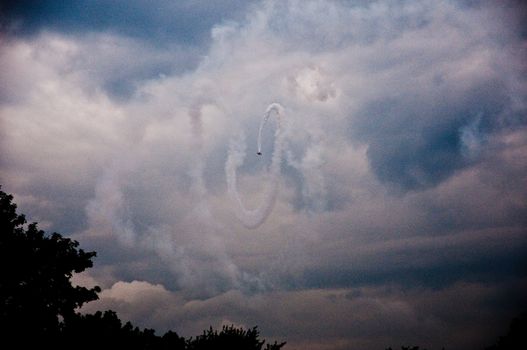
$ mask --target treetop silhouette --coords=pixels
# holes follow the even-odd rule
[[[12,201],[12,196],[0,191],[0,276],[0,329],[7,334],[17,336],[30,334],[34,337],[51,336],[60,330],[61,319],[65,321],[75,314],[75,309],[90,301],[98,299],[99,286],[90,289],[71,285],[72,274],[81,272],[93,265],[91,259],[97,254],[93,252],[86,252],[78,248],[79,243],[55,233],[48,236],[33,223],[26,225],[25,216],[16,214],[16,206]]]

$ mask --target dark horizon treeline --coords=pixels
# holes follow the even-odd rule
[[[88,288],[71,285],[72,273],[79,273],[93,266],[92,258],[96,256],[96,252],[86,252],[78,247],[79,243],[56,233],[48,235],[34,223],[27,225],[24,214],[18,214],[12,196],[2,191],[0,186],[0,348],[7,344],[12,348],[26,349],[36,345],[40,348],[69,349],[79,349],[114,348],[132,350],[155,350],[160,349],[183,350],[207,350],[218,349],[241,350],[279,350],[286,344],[275,342],[271,344],[259,339],[259,331],[256,327],[245,329],[225,325],[220,331],[209,328],[200,335],[186,339],[171,330],[160,336],[155,334],[155,330],[146,328],[142,330],[128,322],[123,323],[113,310],[99,311],[93,314],[82,314],[77,311],[83,304],[98,299],[99,287]],[[508,335],[499,338],[497,343],[485,350],[514,350],[527,349],[527,317],[524,313],[520,318],[513,320]],[[402,346],[401,350],[419,350],[418,346],[410,347]]]
[[[237,328],[233,326],[224,326],[219,332],[210,328],[194,338],[185,339],[172,330],[158,337],[153,329],[140,329],[129,322],[123,324],[114,311],[108,310],[103,312],[98,311],[94,314],[77,315],[64,324],[59,337],[53,341],[61,348],[67,348],[73,344],[79,344],[75,349],[94,349],[102,345],[106,348],[115,347],[121,349],[138,349],[205,350],[219,349],[250,350],[256,349],[279,350],[285,343],[266,344],[264,349],[265,340],[259,340],[259,332],[257,327],[250,329]]]

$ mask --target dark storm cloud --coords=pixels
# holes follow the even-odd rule
[[[90,1],[75,0],[63,2],[53,1],[12,0],[3,2],[1,8],[3,16],[8,22],[4,25],[7,32],[16,35],[31,35],[41,30],[52,30],[62,32],[101,31],[110,31],[155,43],[161,47],[175,43],[182,43],[190,45],[199,45],[208,42],[211,26],[224,20],[239,18],[250,3],[246,1],[234,0],[210,3],[206,1],[159,1],[153,2],[138,0],[129,1],[125,0],[109,1],[100,0]]]
[[[356,262],[352,257],[348,263],[321,269],[312,270],[308,269],[304,272],[299,284],[303,287],[318,288],[345,288],[371,286],[398,285],[411,289],[420,287],[437,289],[448,288],[457,283],[463,282],[480,283],[498,283],[512,281],[519,278],[524,278],[527,274],[527,260],[525,253],[527,242],[522,237],[506,237],[512,243],[488,253],[486,245],[490,242],[470,242],[470,244],[459,244],[456,248],[431,246],[422,248],[390,249],[378,251],[370,256],[359,258]],[[364,265],[364,261],[368,261],[368,265]]]
[[[405,190],[422,189],[439,183],[474,161],[464,154],[463,129],[475,124],[474,137],[482,139],[483,135],[499,131],[503,127],[507,117],[503,113],[510,113],[506,107],[511,104],[505,85],[502,81],[491,80],[478,83],[468,89],[455,94],[448,93],[449,86],[432,87],[432,95],[428,97],[417,94],[398,96],[392,99],[388,98],[373,101],[360,112],[360,116],[354,121],[353,137],[369,143],[368,155],[373,171],[381,181],[400,186]]]

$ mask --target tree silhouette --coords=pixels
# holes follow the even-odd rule
[[[191,338],[187,343],[187,350],[210,350],[219,349],[242,350],[250,349],[253,350],[261,350],[266,340],[259,341],[259,332],[256,327],[246,330],[232,326],[223,326],[223,329],[219,333],[211,328],[208,330],[204,331],[202,335],[198,336],[194,339]],[[286,344],[276,342],[273,344],[267,344],[264,350],[278,350]]]
[[[23,340],[30,334],[33,341],[39,339],[48,339],[56,336],[60,329],[62,321],[74,317],[75,309],[87,302],[97,299],[98,286],[91,289],[72,285],[70,279],[73,273],[79,273],[92,266],[91,258],[95,256],[96,252],[86,252],[77,248],[79,243],[55,233],[49,236],[37,227],[36,223],[26,225],[25,216],[16,214],[16,206],[12,201],[12,196],[0,191],[0,331],[6,336]]]
[[[132,350],[199,350],[218,349],[245,350],[280,350],[285,343],[268,344],[263,348],[265,340],[259,340],[259,332],[256,327],[247,330],[233,326],[225,327],[219,332],[210,329],[194,339],[186,339],[171,330],[158,337],[153,329],[139,329],[127,321],[124,325],[115,312],[110,310],[93,314],[81,314],[75,311],[85,303],[97,299],[101,288],[95,287],[90,289],[71,285],[72,274],[81,272],[91,267],[95,252],[86,252],[78,248],[78,242],[64,237],[57,233],[47,235],[34,223],[27,225],[24,215],[18,215],[12,196],[5,193],[0,189],[0,343],[0,348],[5,344],[10,344],[10,348],[33,348],[37,343],[39,348],[72,349],[91,350],[97,348],[114,348]]]
[[[75,348],[81,350],[93,349],[98,347],[109,348],[121,348],[129,350],[150,349],[160,349],[185,350],[185,339],[178,336],[176,332],[169,331],[162,337],[156,336],[154,330],[150,329],[141,330],[128,322],[123,325],[115,312],[108,310],[103,313],[99,311],[94,314],[82,315],[78,314],[64,324],[58,344],[59,348],[68,349],[72,344],[76,344]]]
[[[527,349],[527,313],[523,313],[512,320],[509,327],[508,333],[504,336],[500,336],[496,344],[492,346],[486,348],[486,350],[514,350]]]

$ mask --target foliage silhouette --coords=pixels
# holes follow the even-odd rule
[[[198,336],[194,339],[191,338],[187,343],[187,350],[210,350],[219,349],[242,350],[248,349],[261,350],[266,340],[259,341],[259,332],[256,327],[245,330],[240,328],[236,328],[232,325],[230,326],[223,326],[223,329],[219,333],[211,328],[208,330],[204,331],[202,335]],[[276,342],[273,344],[267,344],[264,350],[278,350],[286,344]]]
[[[504,336],[499,337],[497,342],[493,345],[485,348],[485,350],[522,350],[527,349],[527,312],[524,312],[517,317],[512,320],[509,327],[508,333]],[[408,347],[402,346],[400,350],[418,350],[421,349],[417,346],[412,347]],[[390,347],[384,350],[392,350],[392,348]]]
[[[154,330],[150,329],[141,330],[137,327],[135,327],[129,322],[123,324],[114,311],[108,310],[103,313],[99,311],[94,314],[77,315],[64,324],[58,344],[61,348],[67,349],[72,344],[77,344],[76,349],[86,350],[104,346],[104,348],[121,348],[129,350],[150,349],[160,349],[185,350],[185,338],[177,336],[177,333],[169,331],[162,337],[156,336]]]
[[[60,319],[67,320],[75,314],[75,309],[90,301],[95,300],[101,288],[95,287],[90,289],[72,285],[70,279],[73,273],[81,272],[93,265],[91,259],[95,256],[95,252],[85,252],[78,248],[78,243],[55,233],[50,236],[39,230],[36,223],[26,225],[25,216],[16,214],[16,206],[12,201],[12,196],[0,191],[0,329],[5,336],[18,337],[29,334],[35,339],[53,337],[59,332],[61,324]]]
[[[505,336],[500,336],[496,344],[486,348],[486,350],[516,350],[527,349],[527,313],[522,313],[521,315],[511,321],[508,332]]]
[[[85,303],[97,299],[101,288],[95,287],[90,289],[71,285],[72,274],[81,272],[93,266],[92,259],[97,253],[84,251],[78,248],[79,243],[56,233],[47,236],[34,222],[28,226],[24,215],[18,215],[12,196],[2,192],[0,186],[0,338],[4,344],[15,344],[14,348],[29,348],[36,343],[40,348],[71,349],[117,348],[131,350],[201,350],[216,349],[245,350],[280,350],[286,343],[267,344],[264,349],[265,340],[260,340],[257,328],[247,329],[225,326],[219,333],[211,328],[195,338],[186,339],[171,331],[166,332],[163,336],[157,336],[153,329],[139,329],[127,321],[124,325],[115,312],[110,310],[93,314],[80,314],[76,310]]]

